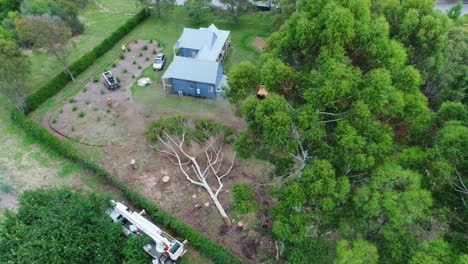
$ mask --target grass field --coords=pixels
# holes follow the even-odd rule
[[[72,48],[72,52],[70,58],[71,63],[98,44],[126,21],[130,16],[123,14],[115,14],[107,12],[96,6],[90,1],[86,11],[81,14],[80,18],[85,24],[85,32],[81,35],[73,39],[74,44]],[[33,52],[30,57],[31,63],[32,73],[26,84],[26,92],[29,93],[34,91],[38,88],[45,84],[54,76],[63,70],[61,65],[52,57],[49,54]],[[123,0],[99,0],[98,2],[106,6],[112,6],[116,9],[117,7],[122,8],[127,12],[135,12],[137,9],[133,1]]]
[[[24,190],[44,186],[69,186],[93,191],[106,190],[104,183],[76,165],[35,142],[35,140],[27,136],[23,131],[12,124],[8,114],[13,107],[4,96],[0,95],[0,151],[0,184],[4,190],[17,194]],[[91,2],[85,11],[81,13],[80,18],[85,24],[85,33],[74,40],[73,51],[70,60],[75,60],[91,49],[109,35],[125,21],[128,16],[122,15],[116,15],[103,11]],[[47,54],[33,52],[30,56],[32,71],[25,90],[28,94],[47,82],[62,70],[56,60]],[[122,0],[98,0],[104,5],[113,5],[123,9],[127,12],[133,12],[137,9],[132,1]]]
[[[216,24],[218,28],[231,30],[231,47],[225,62],[225,69],[229,72],[229,68],[243,60],[249,60],[254,61],[258,59],[260,55],[260,51],[253,47],[252,43],[255,37],[267,37],[271,29],[272,20],[267,13],[254,13],[243,16],[239,25],[235,25],[229,18],[222,18],[212,15],[210,15],[201,26],[207,27],[212,23]],[[188,16],[184,7],[174,7],[169,15],[168,13],[160,18],[153,16],[146,20],[128,35],[128,39],[143,40],[156,40],[164,47],[163,51],[168,57],[167,66],[171,63],[173,56],[172,47],[182,32],[184,27],[196,27]],[[152,106],[154,112],[172,112],[179,113],[190,112],[196,114],[205,111],[213,110],[219,107],[225,108],[227,103],[185,97],[181,98],[173,97],[167,97],[159,90],[149,87],[141,88],[134,85],[132,88],[132,95],[136,101]],[[93,75],[97,68],[106,67],[113,62],[111,58],[120,50],[122,42],[116,45],[112,50],[102,57],[77,79],[78,81],[67,86],[63,91],[59,97],[55,97],[49,100],[38,109],[33,115],[35,120],[41,121],[45,115],[56,107],[64,103],[62,101],[77,94],[83,88],[79,85],[83,79]],[[142,77],[150,77],[154,83],[158,82],[163,73],[151,71],[151,67],[143,71]]]

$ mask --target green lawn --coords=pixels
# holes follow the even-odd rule
[[[81,35],[73,39],[74,44],[72,48],[72,53],[70,57],[70,62],[74,61],[93,48],[120,26],[130,17],[124,14],[114,14],[106,12],[98,7],[91,1],[85,11],[80,15],[80,19],[85,23],[85,32]],[[30,57],[31,63],[32,73],[26,84],[26,92],[30,93],[48,82],[54,76],[61,72],[63,68],[54,58],[47,54],[34,52]],[[135,1],[123,0],[99,0],[98,2],[106,6],[112,6],[113,8],[120,7],[127,12],[135,12],[138,8],[132,3]]]
[[[272,30],[273,21],[271,15],[267,13],[256,13],[248,14],[241,17],[240,25],[236,25],[228,18],[223,18],[212,15],[207,16],[202,24],[199,26],[194,25],[192,20],[188,16],[186,10],[182,7],[174,7],[170,13],[160,18],[152,17],[143,23],[130,34],[134,39],[155,39],[161,42],[165,49],[166,54],[172,56],[172,47],[181,34],[184,27],[191,27],[195,28],[202,27],[207,27],[213,22],[218,28],[231,31],[231,43],[232,45],[225,63],[226,70],[244,60],[256,61],[260,55],[260,51],[253,47],[252,43],[256,37],[268,37]]]
[[[64,158],[47,148],[37,144],[36,140],[30,137],[12,123],[9,117],[9,113],[13,107],[4,96],[0,95],[0,142],[3,142],[0,146],[0,186],[11,186],[10,190],[16,194],[26,189],[35,188],[42,186],[69,186],[75,188],[104,192],[116,195],[115,190],[110,192],[105,186],[106,184],[74,163]],[[125,15],[116,15],[105,12],[90,1],[88,7],[81,13],[80,17],[85,24],[85,33],[75,39],[71,57],[72,62],[90,50],[126,21],[129,16]],[[32,69],[32,73],[27,83],[26,92],[32,92],[49,81],[62,70],[55,59],[47,54],[35,53],[30,55]],[[138,10],[133,1],[123,0],[99,0],[98,2],[106,6],[110,5],[120,8],[126,12],[134,12]],[[47,104],[56,104],[54,97]]]
[[[231,45],[225,64],[226,72],[234,65],[243,60],[249,60],[254,61],[258,59],[260,55],[260,51],[253,47],[252,43],[256,36],[267,37],[271,29],[272,22],[268,13],[253,13],[241,17],[241,21],[239,25],[232,23],[229,18],[222,18],[210,15],[201,26],[208,27],[211,23],[215,23],[219,28],[224,29],[231,30]],[[150,77],[153,81],[153,85],[148,87],[140,87],[132,86],[132,92],[135,100],[151,106],[152,112],[190,113],[196,115],[203,116],[204,111],[229,107],[226,102],[220,102],[187,97],[167,97],[158,89],[153,88],[164,72],[153,72],[150,67],[142,73],[141,77]],[[186,13],[186,10],[182,7],[174,7],[169,14],[164,15],[160,18],[153,16],[149,18],[141,24],[128,35],[128,39],[134,39],[157,40],[164,47],[163,51],[168,57],[167,67],[171,62],[173,57],[172,47],[182,32],[184,27],[196,27]],[[109,52],[99,59],[84,73],[78,78],[76,83],[70,83],[58,97],[50,99],[37,110],[33,115],[36,120],[41,120],[46,113],[61,104],[70,97],[80,92],[82,88],[79,84],[83,79],[92,75],[97,68],[111,64],[114,61],[110,58],[119,52],[122,41]]]

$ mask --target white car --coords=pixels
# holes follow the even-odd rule
[[[158,71],[163,69],[165,65],[166,61],[166,57],[164,53],[158,53],[153,63],[153,70]]]

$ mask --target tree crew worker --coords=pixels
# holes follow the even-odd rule
[[[109,99],[108,97],[107,102],[108,107],[112,107],[112,102],[110,98]]]

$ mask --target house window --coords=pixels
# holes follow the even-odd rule
[[[208,86],[208,91],[209,93],[213,93],[214,91],[214,87],[212,86]]]
[[[194,89],[194,83],[190,83],[189,86],[190,89]]]

